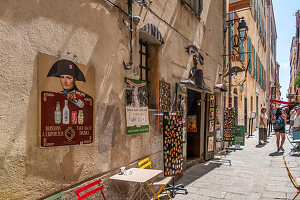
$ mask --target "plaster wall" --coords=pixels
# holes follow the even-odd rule
[[[149,111],[150,123],[150,133],[130,136],[126,136],[124,77],[139,79],[138,40],[139,30],[144,24],[152,23],[159,29],[166,43],[153,49],[156,59],[151,61],[156,70],[156,79],[164,80],[172,84],[171,91],[174,96],[174,83],[188,78],[189,70],[193,67],[192,56],[185,52],[185,47],[192,44],[198,47],[205,60],[204,66],[198,66],[204,70],[204,81],[212,90],[222,64],[222,12],[223,6],[221,1],[205,0],[203,10],[200,19],[195,16],[186,7],[181,5],[179,0],[155,0],[148,8],[142,7],[134,2],[134,14],[142,17],[139,26],[134,26],[133,43],[133,68],[127,71],[123,69],[123,60],[128,63],[129,55],[129,49],[128,30],[123,23],[125,15],[114,7],[104,1],[92,0],[85,1],[81,0],[65,1],[27,0],[29,1],[3,1],[0,8],[0,77],[0,94],[1,98],[0,113],[0,172],[0,199],[39,199],[64,190],[66,199],[74,199],[74,189],[90,180],[101,177],[105,186],[105,191],[110,199],[116,199],[117,191],[113,190],[113,185],[108,181],[108,177],[116,172],[122,166],[137,166],[136,162],[146,156],[150,156],[153,163],[153,168],[162,169],[162,135],[158,130],[156,112],[155,108]],[[95,67],[96,86],[95,97],[95,142],[90,145],[43,148],[38,147],[38,73],[37,56],[38,52],[44,53]],[[117,1],[122,9],[127,10],[127,3]]]

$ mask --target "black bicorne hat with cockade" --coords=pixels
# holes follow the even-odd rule
[[[77,65],[72,62],[68,60],[60,60],[53,64],[53,65],[49,71],[47,77],[60,77],[60,75],[69,75],[73,77],[78,81],[81,81],[86,82],[85,77],[81,70],[79,69]]]

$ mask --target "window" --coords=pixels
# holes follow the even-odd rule
[[[181,0],[181,4],[182,3],[186,5],[199,17],[200,17],[201,11],[202,13],[203,5],[203,0]]]
[[[149,79],[148,74],[149,76],[149,70],[150,70],[148,66],[149,50],[148,51],[149,46],[148,43],[141,40],[139,42],[140,48],[139,52],[140,56],[140,66],[139,64],[140,72],[140,80],[143,80],[147,82],[148,85],[150,83]]]

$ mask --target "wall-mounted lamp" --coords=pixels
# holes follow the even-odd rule
[[[243,17],[241,18],[240,19],[239,24],[237,28],[239,33],[239,39],[242,41],[240,42],[244,42],[246,40],[248,31],[248,28],[245,21]]]
[[[133,22],[136,26],[139,23],[141,18],[138,16],[133,16],[132,8],[133,0],[127,0],[128,8],[128,13],[126,12],[116,4],[110,0],[105,0],[109,3],[116,7],[120,10],[128,17],[128,22],[127,20],[123,20],[123,22],[129,30],[129,61],[128,65],[123,59],[123,63],[124,69],[128,70],[132,68],[133,64],[132,47],[132,40],[133,26]],[[148,5],[149,3],[145,0],[134,0],[138,3],[144,5]]]

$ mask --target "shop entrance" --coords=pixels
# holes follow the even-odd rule
[[[200,132],[201,112],[201,93],[188,89],[187,92],[187,97],[188,95],[187,102],[187,114],[189,121],[187,129],[187,159],[196,159],[200,158]],[[191,123],[194,122],[193,124]]]

